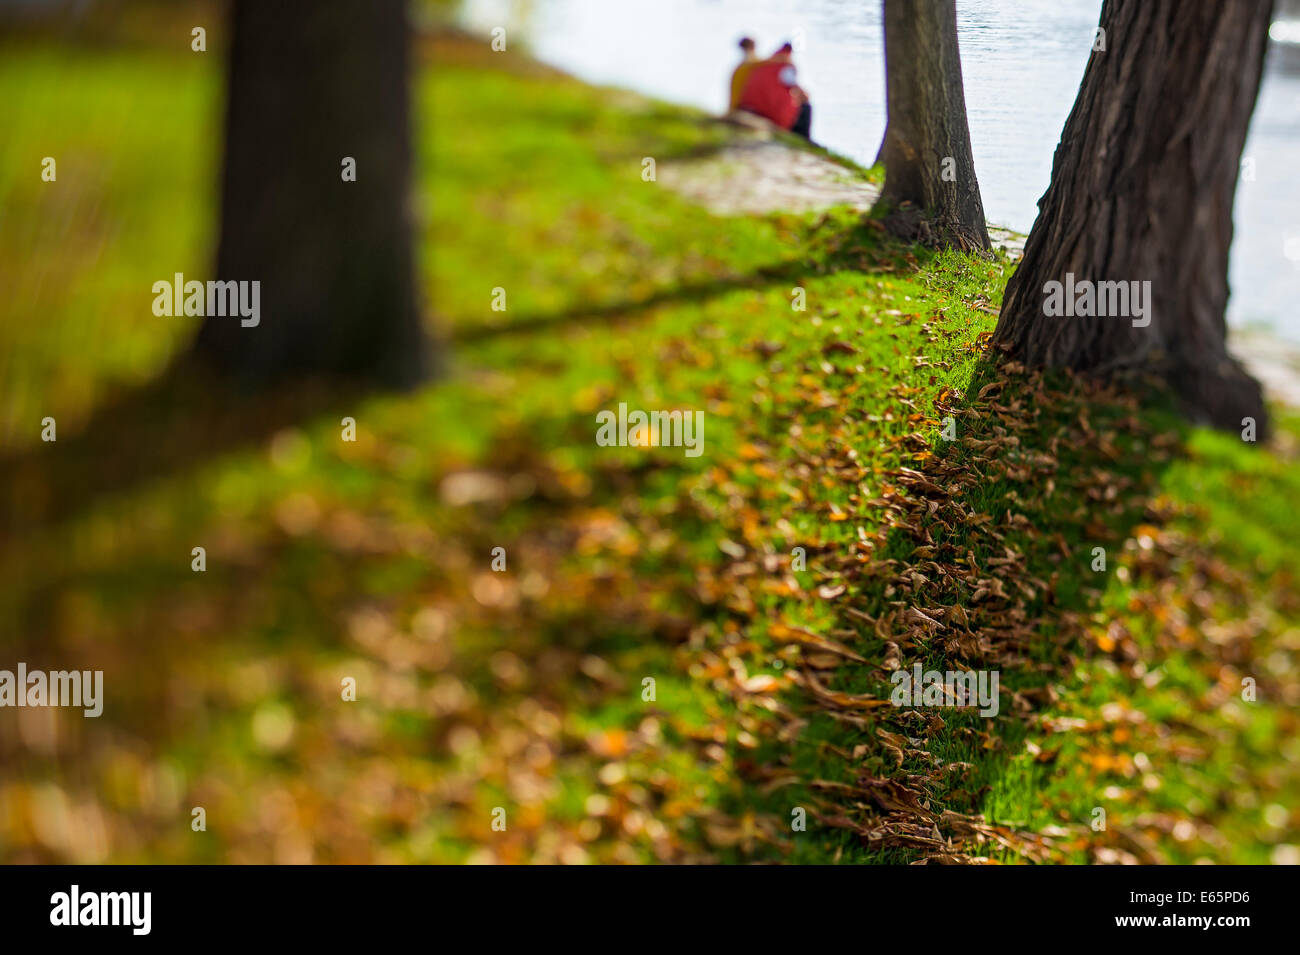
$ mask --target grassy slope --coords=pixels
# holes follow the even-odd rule
[[[962,438],[993,441],[1027,415],[987,410],[1030,382],[984,398],[980,336],[991,328],[1008,265],[902,250],[845,214],[718,220],[640,179],[642,156],[664,161],[715,145],[724,133],[686,111],[610,95],[482,48],[444,42],[419,88],[424,290],[454,352],[450,377],[412,396],[359,402],[357,443],[343,443],[333,414],[105,502],[6,548],[5,657],[105,668],[109,706],[102,720],[0,725],[0,752],[15,769],[0,785],[0,855],[12,859],[223,860],[699,859],[910,860],[935,850],[897,835],[867,839],[854,829],[908,821],[850,789],[861,773],[921,791],[937,806],[1013,824],[962,840],[959,822],[942,824],[956,851],[1015,859],[1025,832],[1063,826],[1040,857],[1083,859],[1154,850],[1172,858],[1262,859],[1296,835],[1294,718],[1278,698],[1295,690],[1293,476],[1287,461],[1218,436],[1191,435],[1191,457],[1150,455],[1158,420],[1137,422],[1121,402],[1091,407],[1097,441],[1087,441],[1068,395],[1022,426],[1028,448],[1063,436],[1057,496],[981,460],[979,447],[939,442],[936,398],[959,419]],[[190,328],[148,314],[150,282],[174,270],[197,271],[211,242],[210,169],[217,93],[211,63],[140,51],[127,56],[50,48],[4,58],[0,92],[21,106],[0,179],[7,261],[16,276],[48,276],[8,305],[3,330],[6,444],[35,447],[33,416],[85,412],[110,386],[151,375]],[[944,710],[945,726],[916,726],[905,714],[810,704],[791,684],[813,672],[834,692],[888,697],[881,630],[912,587],[962,603],[964,582],[892,584],[882,558],[917,561],[908,524],[901,466],[950,474],[961,511],[991,518],[939,533],[939,546],[970,547],[981,567],[1007,543],[1025,555],[1025,575],[1057,578],[1025,605],[1048,637],[1025,659],[999,661],[1010,688],[1062,687],[1048,723],[1005,710],[993,723]],[[594,413],[618,405],[705,410],[705,454],[594,445]],[[1223,581],[1184,555],[1169,530],[1128,531],[1163,517],[1190,539],[1222,538]],[[905,662],[957,660],[941,640],[896,633]],[[867,664],[799,649],[797,626],[852,646]],[[1237,671],[1258,674],[1262,703],[1235,706],[1225,695]],[[66,151],[57,186],[37,183],[31,157]],[[1206,620],[1246,619],[1246,639],[1205,640]],[[1083,578],[1094,539],[1111,548],[1111,574]],[[1078,627],[1084,659],[1069,671],[1064,620]],[[792,806],[813,810],[806,834],[788,831]],[[1111,813],[1106,834],[1085,830],[1096,805]],[[206,806],[209,832],[190,832],[189,807]],[[190,572],[190,547],[208,546],[208,572]],[[359,702],[339,701],[342,677],[358,679]],[[507,574],[488,568],[496,546],[507,548]],[[1178,607],[1180,574],[1201,602]],[[493,288],[507,289],[508,311],[491,311]],[[110,124],[88,136],[78,110]],[[1016,507],[1029,517],[987,536]],[[506,833],[489,827],[496,806],[507,809]],[[807,289],[807,311],[791,309],[793,287]],[[1088,733],[1050,732],[1075,717]],[[787,570],[802,545],[809,570]]]
[[[5,389],[0,421],[0,448],[29,445],[39,436],[30,423],[48,414],[69,425],[102,398],[109,384],[143,382],[158,369],[187,330],[182,323],[155,323],[137,313],[138,289],[174,272],[200,272],[209,256],[209,227],[215,207],[212,183],[218,154],[214,109],[220,81],[208,62],[196,55],[110,50],[79,56],[53,47],[7,49],[0,77],[6,96],[6,150],[0,169],[0,288],[5,289],[5,348],[0,363]],[[56,183],[40,180],[42,158],[56,158]]]

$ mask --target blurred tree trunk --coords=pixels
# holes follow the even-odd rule
[[[1100,21],[1108,48],[1094,50],[1055,155],[1051,182],[1028,240],[1023,261],[1009,283],[994,340],[1030,366],[1065,367],[1105,374],[1131,369],[1155,373],[1171,384],[1193,418],[1238,431],[1245,417],[1255,418],[1261,439],[1267,430],[1260,388],[1225,351],[1228,255],[1233,232],[1232,205],[1244,142],[1260,82],[1270,20],[1270,0],[1224,0],[1190,3],[1180,0],[1104,0]],[[1050,317],[1044,313],[1047,282],[1064,282],[1069,272],[1079,281],[1151,281],[1150,324],[1143,328],[1116,317]]]
[[[981,196],[974,168],[966,111],[957,34],[955,0],[883,0],[887,101],[887,127],[877,160],[885,164],[886,180],[879,204],[893,214],[885,222],[897,234],[967,249],[990,248]],[[913,204],[911,214],[897,211],[904,202]]]
[[[254,384],[312,375],[352,377],[384,385],[409,386],[427,374],[429,353],[421,325],[415,284],[409,209],[410,165],[409,29],[403,0],[315,0],[303,4],[233,0],[217,279],[261,281],[261,315],[258,327],[242,327],[238,318],[208,316],[194,345],[199,360]],[[344,158],[355,158],[356,181],[343,181]]]

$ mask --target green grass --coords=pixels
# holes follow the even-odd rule
[[[0,784],[0,856],[9,861],[680,861],[685,860],[914,861],[916,847],[875,844],[810,817],[807,833],[790,832],[791,808],[836,808],[815,780],[850,785],[861,771],[892,780],[969,762],[924,784],[933,805],[1027,830],[1073,825],[1054,852],[1084,862],[1131,826],[1172,859],[1262,860],[1296,834],[1293,692],[1296,617],[1292,461],[1221,436],[1187,432],[1185,455],[1152,455],[1154,435],[1182,433],[1164,412],[1140,419],[1118,398],[1088,405],[1096,431],[1114,437],[1118,461],[1082,435],[1069,388],[1038,407],[1031,383],[1013,382],[1002,399],[977,397],[992,373],[983,349],[1011,264],[902,247],[850,212],[720,219],[641,179],[643,156],[664,163],[716,149],[728,133],[692,112],[601,90],[487,49],[441,39],[417,79],[419,264],[432,324],[448,339],[448,376],[411,395],[361,398],[81,506],[54,525],[32,527],[3,550],[5,657],[105,669],[106,716],[0,732],[0,752],[13,769]],[[219,80],[214,62],[145,50],[70,51],[52,44],[7,55],[0,67],[0,96],[17,105],[0,178],[0,274],[12,288],[3,326],[5,445],[23,450],[36,474],[59,468],[59,446],[38,443],[40,416],[60,415],[60,443],[116,388],[154,376],[194,326],[151,316],[151,282],[174,271],[201,272],[211,248]],[[881,560],[917,561],[911,531],[891,524],[901,466],[976,476],[955,499],[993,522],[935,531],[938,543],[987,563],[1005,543],[1054,586],[1022,604],[1038,637],[1024,659],[1002,664],[1005,690],[1059,689],[1055,705],[990,721],[952,710],[898,766],[877,733],[910,729],[892,707],[855,726],[814,705],[789,680],[802,658],[780,626],[799,626],[847,644],[869,662],[819,670],[832,691],[889,696],[883,642],[850,608],[878,618],[899,599]],[[1154,565],[1138,573],[1133,531],[1162,497],[1171,529],[1209,544],[1243,581],[1210,589],[1196,622],[1255,616],[1267,635],[1230,663],[1260,673],[1261,703],[1208,707],[1206,642],[1174,647],[1138,598],[1166,580]],[[1196,725],[1148,747],[1163,786],[1150,791],[1098,752],[1133,756],[1134,737],[1052,732],[1041,716],[1090,718],[1120,699],[1146,711],[1153,731],[1196,703]],[[595,445],[595,414],[618,406],[703,410],[705,453]],[[1118,619],[1167,678],[1154,688],[1061,623],[1069,613],[1095,627]],[[967,437],[988,441],[1009,425],[988,407],[1024,398],[1022,443],[986,466],[972,447],[941,441],[941,401]],[[1058,491],[1002,473],[1058,437]],[[1087,475],[1104,466],[1119,499],[1089,501]],[[905,661],[952,662],[940,641],[918,640]],[[1105,578],[1083,572],[1096,539],[1113,557]],[[1189,841],[1165,833],[1190,814],[1209,827]],[[1083,833],[1095,805],[1111,807],[1108,833]],[[58,183],[39,182],[39,156],[60,155]],[[190,807],[207,807],[209,832],[190,832]],[[341,415],[356,417],[358,441],[340,441]],[[191,547],[207,547],[208,571],[191,572]],[[340,702],[342,677],[357,679],[358,702]],[[839,809],[864,825],[874,817],[847,800]],[[990,845],[973,853],[1013,862],[1017,854]],[[506,548],[507,572],[491,571],[493,548]],[[1057,748],[1055,762],[1035,760],[1027,747]],[[806,549],[807,570],[790,571],[793,548]],[[1213,759],[1182,758],[1209,738]],[[507,809],[507,831],[491,830],[494,808]],[[492,310],[493,289],[506,289],[507,310]],[[792,309],[792,289],[806,290],[806,311]],[[138,447],[158,439],[142,421]],[[1174,575],[1198,571],[1178,555]]]
[[[5,347],[0,367],[5,399],[0,425],[0,447],[28,446],[39,441],[40,419],[47,414],[68,425],[88,411],[115,384],[139,384],[156,374],[191,328],[181,321],[160,323],[140,304],[153,282],[176,272],[201,272],[214,247],[215,177],[219,148],[217,115],[220,81],[213,61],[184,52],[61,49],[49,46],[26,47],[8,45],[0,67],[0,86],[6,97],[6,147],[0,163],[0,283],[5,290]],[[41,179],[43,158],[55,159],[56,182]]]

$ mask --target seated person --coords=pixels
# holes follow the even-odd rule
[[[778,126],[810,140],[811,107],[806,94],[797,84],[796,71],[791,59],[793,51],[792,45],[786,42],[772,57],[751,66],[737,108],[758,114]]]
[[[739,108],[740,101],[750,69],[760,61],[755,52],[756,44],[752,38],[744,37],[739,42],[739,46],[742,51],[742,61],[734,70],[731,78],[729,110],[734,111]]]

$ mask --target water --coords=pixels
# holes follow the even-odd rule
[[[512,38],[525,40],[538,57],[591,82],[622,87],[717,112],[725,109],[728,78],[739,56],[736,43],[742,35],[753,35],[763,56],[787,39],[794,43],[801,83],[813,99],[813,139],[866,165],[873,163],[885,125],[883,45],[879,3],[874,0],[465,0],[465,23],[482,31],[504,25]],[[972,147],[988,220],[1027,233],[1036,216],[1038,199],[1049,183],[1052,157],[1091,50],[1102,0],[958,0],[958,28]],[[1254,160],[1253,180],[1240,182],[1235,212],[1236,236],[1232,250],[1230,323],[1268,325],[1280,336],[1300,343],[1300,251],[1300,70],[1286,71],[1276,49],[1270,58],[1244,155]]]

